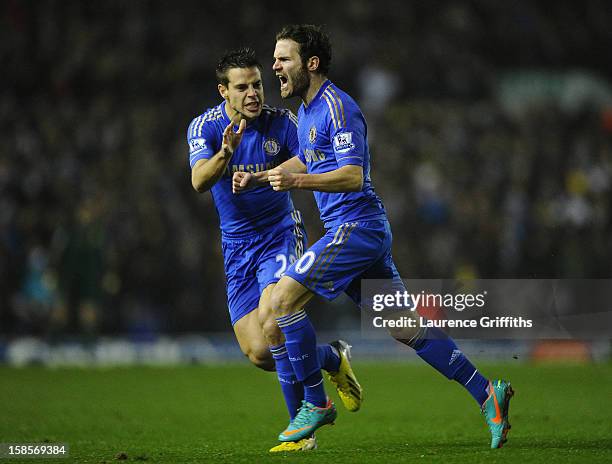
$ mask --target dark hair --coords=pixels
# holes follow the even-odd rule
[[[228,51],[222,56],[217,65],[216,70],[216,76],[218,83],[227,86],[229,82],[228,76],[227,76],[229,69],[236,68],[249,68],[256,67],[262,72],[262,67],[257,58],[254,50],[248,47],[244,47],[234,50]]]
[[[332,56],[331,42],[328,34],[323,30],[321,26],[304,24],[302,25],[286,25],[276,36],[276,41],[287,39],[295,41],[299,46],[299,53],[303,64],[305,65],[309,58],[315,56],[319,57],[319,67],[317,71],[320,74],[327,75],[331,64]]]

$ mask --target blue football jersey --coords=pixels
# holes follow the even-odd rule
[[[370,177],[370,158],[367,137],[367,126],[364,117],[355,101],[348,95],[328,80],[323,84],[315,97],[307,107],[302,103],[298,113],[299,158],[307,167],[307,172],[313,174],[332,171],[346,165],[355,165],[362,166],[364,180],[362,190],[358,192],[330,193],[314,191],[314,196],[320,211],[320,216],[326,227],[353,221],[381,219],[387,219],[384,207],[373,189]]]
[[[232,193],[231,181],[234,172],[241,171],[254,173],[270,169],[299,153],[297,134],[297,118],[289,110],[274,108],[264,105],[260,117],[248,124],[241,140],[221,178],[210,190],[220,221],[220,227],[224,237],[230,238],[268,232],[271,226],[289,227],[295,225],[290,214],[293,209],[292,201],[288,192],[276,192],[268,185],[261,186],[236,195]],[[211,159],[221,148],[224,129],[231,122],[225,111],[225,101],[192,120],[188,128],[187,139],[189,146],[189,158],[191,169],[199,159]]]

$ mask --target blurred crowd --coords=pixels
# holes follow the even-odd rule
[[[217,217],[209,193],[199,195],[191,188],[185,134],[191,119],[219,101],[213,69],[222,51],[246,44],[256,49],[264,66],[267,103],[282,106],[270,65],[275,31],[288,22],[326,23],[334,44],[331,78],[359,101],[368,121],[374,185],[388,210],[394,232],[394,256],[404,278],[478,277],[483,278],[609,278],[612,274],[612,105],[608,93],[612,80],[612,62],[604,58],[612,42],[612,15],[606,1],[556,2],[554,10],[529,2],[386,2],[385,9],[365,0],[336,4],[324,1],[295,2],[278,9],[247,1],[215,2],[110,1],[102,2],[5,0],[0,3],[0,242],[0,333],[90,337],[119,332],[144,341],[164,332],[229,330]],[[502,77],[528,69],[545,70],[553,78],[580,69],[577,104],[564,106],[557,92],[509,109]],[[312,242],[322,233],[311,197],[300,194],[297,202],[304,210]],[[343,311],[327,312],[321,323],[340,325]],[[592,78],[599,80],[599,92],[587,91]]]

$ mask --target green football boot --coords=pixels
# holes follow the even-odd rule
[[[482,412],[485,416],[486,421],[492,435],[491,444],[492,449],[501,448],[507,440],[506,436],[511,427],[508,419],[509,403],[514,393],[510,383],[504,380],[494,380],[489,382],[489,396],[482,406]]]
[[[337,412],[334,404],[329,398],[325,407],[318,407],[302,399],[302,404],[295,418],[289,424],[287,428],[278,437],[279,441],[284,442],[295,442],[311,436],[317,429],[327,424],[333,424],[337,416]]]
[[[338,394],[342,402],[346,409],[352,412],[356,412],[360,409],[363,399],[363,392],[362,388],[357,380],[350,363],[351,358],[350,345],[346,342],[342,340],[338,340],[330,343],[332,347],[336,348],[340,356],[340,364],[337,372],[325,372],[328,378],[335,386]]]

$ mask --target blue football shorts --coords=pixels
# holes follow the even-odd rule
[[[240,319],[258,307],[261,293],[269,284],[278,282],[290,265],[302,256],[307,239],[305,228],[298,213],[298,221],[291,227],[276,228],[264,235],[258,235],[237,239],[222,238],[222,247],[226,277],[226,288],[228,305],[232,326]]]
[[[361,306],[361,279],[380,279],[401,280],[391,254],[392,235],[389,222],[385,220],[373,220],[375,221],[349,222],[328,229],[325,235],[308,249],[298,260],[289,267],[285,274],[297,281],[314,293],[330,300],[336,298],[341,292],[345,292],[357,305]]]

